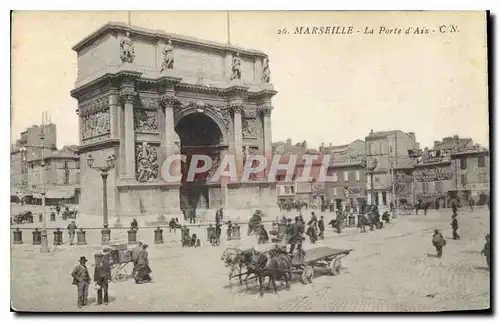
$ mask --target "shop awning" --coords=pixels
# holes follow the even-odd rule
[[[49,190],[46,194],[46,198],[55,199],[69,199],[74,197],[75,193],[74,187],[71,187],[71,189]]]

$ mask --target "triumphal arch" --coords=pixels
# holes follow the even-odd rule
[[[108,155],[116,155],[116,165],[110,172],[107,181],[107,199],[110,214],[131,216],[169,214],[179,215],[182,207],[194,207],[198,209],[217,209],[224,206],[228,215],[234,210],[251,209],[274,210],[276,206],[275,184],[261,177],[245,182],[212,182],[206,178],[211,174],[197,174],[195,181],[165,182],[160,173],[166,157],[181,153],[189,159],[191,155],[201,153],[212,157],[215,164],[229,154],[234,155],[237,165],[241,166],[249,154],[259,154],[272,159],[271,128],[271,99],[276,93],[270,82],[269,58],[263,52],[151,30],[133,27],[118,23],[108,23],[84,39],[72,49],[77,52],[78,77],[72,95],[78,102],[78,113],[80,128],[81,213],[100,214],[103,200],[101,175],[87,166],[86,160],[91,154],[95,165],[104,164]],[[185,179],[186,167],[184,162],[180,170]]]

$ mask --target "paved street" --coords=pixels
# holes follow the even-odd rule
[[[353,248],[353,252],[342,261],[344,268],[340,276],[316,276],[312,284],[302,285],[296,276],[289,291],[283,285],[275,295],[269,290],[262,298],[258,294],[258,288],[252,281],[248,292],[234,281],[232,288],[228,286],[228,272],[219,258],[225,247],[234,246],[243,248],[249,245],[249,240],[225,242],[220,247],[182,248],[179,242],[179,231],[175,237],[164,230],[165,245],[150,245],[149,251],[154,283],[137,285],[131,280],[110,284],[111,303],[108,307],[95,306],[83,307],[81,311],[341,311],[434,311],[460,309],[484,309],[490,306],[490,276],[485,259],[480,253],[484,243],[484,235],[489,232],[490,222],[487,208],[471,211],[462,208],[459,213],[461,241],[451,240],[451,210],[439,212],[432,211],[426,216],[400,216],[384,229],[361,234],[355,229],[345,229],[339,236],[328,227],[325,240],[315,245],[305,244],[305,250],[321,245],[336,248]],[[11,288],[13,307],[20,310],[55,311],[76,311],[76,288],[72,285],[71,270],[77,264],[79,256],[86,256],[93,264],[93,254],[99,251],[99,246],[61,246],[54,253],[47,255],[40,254],[38,249],[30,245],[24,245],[12,249]],[[448,242],[442,259],[434,258],[435,251],[431,243],[432,232],[436,228],[441,229]],[[90,288],[90,302],[95,302],[96,292]],[[242,232],[246,235],[246,227],[242,227]]]

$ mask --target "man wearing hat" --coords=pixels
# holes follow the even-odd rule
[[[318,237],[323,240],[324,238],[324,233],[325,227],[324,220],[324,216],[321,216],[319,222],[318,220],[319,235]]]
[[[98,288],[97,295],[97,305],[103,304],[103,291],[104,293],[104,304],[107,305],[109,301],[108,296],[108,286],[111,279],[111,272],[110,267],[108,262],[104,260],[103,254],[99,254],[95,257],[97,262],[95,266],[94,277],[94,282]]]
[[[458,228],[459,228],[458,225],[457,214],[453,214],[452,217],[452,222],[451,224],[453,232],[453,239],[455,240],[460,239],[460,237],[457,232]]]
[[[71,275],[73,278],[73,282],[72,284],[77,286],[77,295],[78,293],[77,302],[77,306],[79,307],[87,305],[88,295],[88,288],[91,280],[86,264],[87,260],[83,255],[79,260],[79,264],[74,269]]]
[[[230,219],[227,223],[227,232],[226,230],[227,235],[227,239],[228,241],[232,240],[232,237],[233,227]]]
[[[489,269],[490,267],[490,234],[487,234],[485,237],[486,242],[485,243],[483,250],[481,252],[486,258],[487,264]]]
[[[438,259],[442,257],[442,252],[443,248],[446,244],[446,241],[441,234],[438,229],[435,229],[432,241],[433,244],[436,249]]]

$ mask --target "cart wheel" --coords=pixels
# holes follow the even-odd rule
[[[309,266],[305,266],[301,276],[301,282],[305,284],[308,284],[312,282],[312,279],[314,275],[314,271],[313,267]]]
[[[331,261],[329,267],[330,265],[332,275],[334,275],[335,276],[340,274],[341,264],[341,260],[340,258],[336,258]]]

